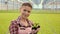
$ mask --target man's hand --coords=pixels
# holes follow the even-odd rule
[[[40,30],[40,26],[38,25],[37,27],[33,27],[32,29],[32,33],[36,33]]]
[[[40,29],[41,28],[37,28],[35,31],[33,28],[32,33],[33,34],[37,33]]]

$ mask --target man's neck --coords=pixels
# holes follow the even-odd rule
[[[25,22],[26,20],[26,18],[23,18],[21,15],[20,19],[21,17],[21,20]]]

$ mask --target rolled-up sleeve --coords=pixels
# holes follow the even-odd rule
[[[10,34],[17,34],[17,30],[18,28],[16,24],[16,21],[11,21],[11,23],[9,27]]]

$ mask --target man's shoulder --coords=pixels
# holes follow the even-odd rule
[[[28,19],[29,22],[34,22],[32,20]]]
[[[17,20],[12,20],[11,23],[13,24],[17,24]]]
[[[33,23],[33,21],[29,19],[29,21],[32,25]]]

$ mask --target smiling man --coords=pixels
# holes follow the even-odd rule
[[[32,5],[29,3],[23,3],[21,7],[20,6],[20,10],[21,14],[20,12],[21,15],[15,20],[11,21],[11,23],[9,27],[10,34],[37,34],[38,31],[40,27],[34,28],[36,29],[32,28],[33,24],[34,23],[30,20],[28,18],[30,14],[32,9]]]

